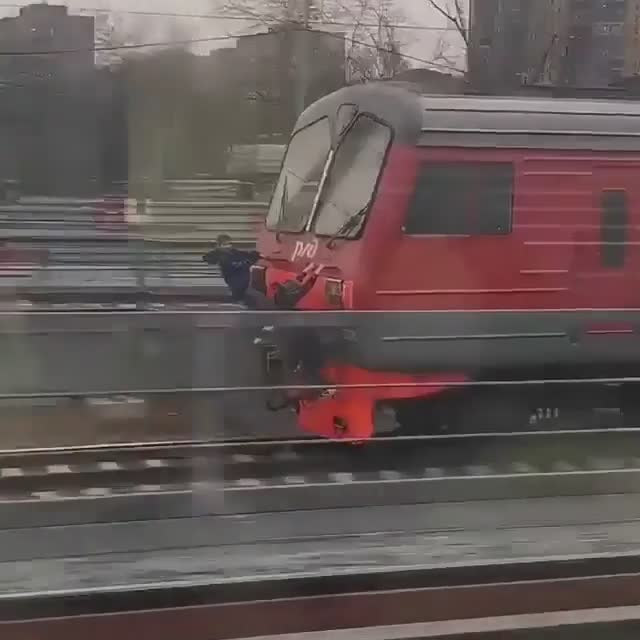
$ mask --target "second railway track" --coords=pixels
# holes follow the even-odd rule
[[[385,439],[371,442],[364,447],[314,440],[286,440],[206,443],[194,442],[133,443],[129,445],[0,451],[0,510],[9,506],[82,501],[120,501],[134,498],[179,499],[207,487],[224,493],[223,512],[261,512],[380,505],[626,493],[640,491],[640,430],[618,430],[610,431],[495,434]]]

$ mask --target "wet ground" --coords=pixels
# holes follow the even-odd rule
[[[289,412],[275,414],[266,410],[262,398],[249,397],[256,394],[234,394],[224,400],[221,408],[194,405],[191,401],[166,398],[151,400],[136,398],[114,401],[96,400],[92,402],[74,401],[61,401],[50,406],[18,405],[0,407],[0,449],[70,446],[210,438],[295,437],[300,434],[295,425],[295,416]]]
[[[23,401],[5,400],[0,402],[0,449],[69,446],[167,440],[294,437],[300,436],[294,414],[288,411],[276,413],[266,410],[266,395],[252,392],[234,392],[207,397],[186,395],[135,397],[105,400],[96,398]],[[262,352],[254,347],[251,338],[240,339],[227,366],[229,373],[226,386],[263,385]],[[0,371],[0,391],[10,392],[18,381],[31,382],[38,369],[39,360],[46,356],[21,348],[17,341],[9,342],[12,354],[5,353]],[[226,344],[231,338],[227,335],[212,358],[226,359]],[[65,362],[87,362],[85,357],[73,357],[65,351]],[[95,366],[106,366],[96,357]],[[2,330],[12,331],[12,327],[3,325]],[[15,322],[27,316],[18,315]]]
[[[410,569],[421,567],[443,567],[461,564],[540,560],[553,557],[586,558],[593,554],[636,554],[640,550],[639,539],[640,529],[637,522],[585,526],[517,527],[504,530],[486,530],[439,532],[383,532],[369,536],[312,540],[283,539],[277,542],[219,547],[175,548],[139,553],[107,553],[86,557],[72,557],[0,563],[0,597],[19,593],[115,587],[133,584],[148,585],[160,582],[187,583],[193,581],[255,580],[270,577],[299,577],[313,575],[335,575],[357,572]]]

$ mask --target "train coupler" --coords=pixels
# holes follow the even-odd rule
[[[327,389],[317,398],[313,400],[302,400],[299,407],[298,418],[299,425],[305,430],[321,436],[334,439],[365,440],[371,438],[374,432],[374,426],[375,402],[371,395],[360,391]]]
[[[320,390],[316,389],[285,390],[275,389],[269,395],[266,402],[267,409],[272,412],[276,412],[287,409],[294,409],[298,414],[300,411],[300,406],[302,402],[319,401],[329,399],[334,397],[337,391],[336,389],[324,389]]]

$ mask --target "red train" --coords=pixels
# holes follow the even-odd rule
[[[346,88],[315,102],[300,116],[292,136],[258,247],[265,260],[252,271],[252,286],[282,307],[283,292],[298,293],[287,299],[295,309],[383,310],[375,322],[339,336],[320,365],[326,385],[379,384],[377,388],[341,389],[299,402],[299,423],[304,429],[327,437],[370,438],[377,404],[392,403],[400,416],[411,416],[417,400],[435,399],[460,381],[541,376],[548,378],[615,374],[634,369],[640,357],[640,103],[622,102],[421,95],[408,86],[383,83]]]

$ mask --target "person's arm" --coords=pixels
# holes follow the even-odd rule
[[[207,263],[210,264],[216,264],[218,261],[218,256],[217,251],[218,250],[214,249],[202,255],[202,260]]]

